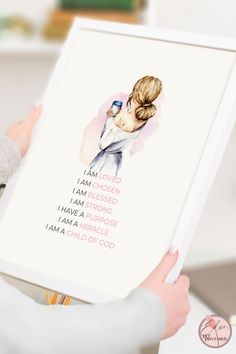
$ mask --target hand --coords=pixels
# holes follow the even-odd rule
[[[34,106],[30,113],[29,113],[23,121],[17,122],[12,125],[6,132],[6,136],[12,140],[17,146],[18,147],[22,157],[24,157],[27,151],[30,144],[31,136],[33,128],[35,124],[40,116],[42,110],[41,106]]]
[[[190,308],[188,297],[188,291],[190,283],[188,277],[184,276],[180,276],[174,284],[168,284],[164,282],[168,274],[175,264],[177,260],[178,256],[178,250],[174,253],[168,253],[164,256],[159,264],[140,286],[141,287],[148,288],[158,295],[163,303],[165,307],[167,320],[166,325],[165,331],[161,339],[165,339],[172,336],[185,324]]]

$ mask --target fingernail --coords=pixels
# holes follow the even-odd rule
[[[177,250],[178,250],[177,246],[173,244],[172,246],[171,244],[171,248],[170,246],[168,253],[173,255],[176,254]]]

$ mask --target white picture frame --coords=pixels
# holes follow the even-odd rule
[[[168,246],[175,245],[179,250],[179,258],[177,264],[167,279],[168,282],[174,282],[182,268],[185,257],[199,219],[212,184],[235,122],[236,112],[236,67],[235,63],[236,53],[236,40],[229,38],[210,36],[191,33],[184,33],[173,31],[162,30],[141,26],[135,26],[76,18],[69,35],[65,43],[60,57],[54,71],[42,100],[43,110],[43,114],[38,125],[36,135],[40,134],[40,130],[44,128],[48,111],[54,95],[55,91],[60,84],[60,80],[63,74],[65,66],[71,56],[74,44],[77,40],[81,30],[86,30],[98,33],[121,35],[130,38],[144,39],[179,45],[184,45],[199,48],[206,48],[213,51],[222,51],[233,54],[234,60],[234,66],[229,69],[230,73],[226,80],[223,95],[218,103],[217,111],[193,179],[171,242]],[[77,284],[58,277],[49,275],[42,271],[31,269],[2,258],[0,253],[0,272],[55,291],[89,302],[105,302],[117,298],[117,297],[102,291]],[[24,164],[19,173],[12,178],[2,199],[0,207],[1,217],[0,221],[4,219],[5,210],[7,210],[7,204],[11,202],[13,191],[17,185],[18,176],[24,169]],[[34,139],[29,154],[30,155],[34,149]],[[0,237],[0,250],[2,241]]]

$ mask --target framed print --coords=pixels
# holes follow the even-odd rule
[[[43,111],[29,151],[20,171],[10,181],[1,201],[0,244],[0,268],[1,272],[88,302],[102,302],[126,296],[132,289],[139,285],[158,263],[172,243],[181,250],[177,265],[166,281],[174,281],[182,267],[185,255],[234,123],[235,116],[236,76],[235,62],[236,54],[236,43],[231,39],[151,29],[144,27],[85,20],[76,18],[43,98]]]

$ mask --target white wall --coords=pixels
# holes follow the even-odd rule
[[[148,8],[148,21],[151,25],[179,30],[217,34],[232,36],[236,36],[236,0],[148,0],[149,5]]]
[[[56,59],[56,55],[20,55],[16,56],[10,55],[4,55],[0,54],[0,134],[13,122],[16,120],[21,120],[30,109],[34,103],[40,100],[45,88]]]

